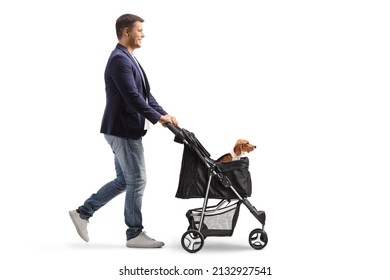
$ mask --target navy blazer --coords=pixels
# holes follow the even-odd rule
[[[146,134],[144,127],[146,118],[153,124],[157,123],[161,116],[167,114],[150,92],[149,84],[145,73],[141,67],[146,85],[144,85],[140,70],[137,65],[135,60],[124,46],[118,44],[112,52],[108,60],[104,75],[106,91],[106,105],[101,126],[101,133],[126,138],[138,139]]]

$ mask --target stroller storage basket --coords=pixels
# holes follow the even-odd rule
[[[239,213],[240,201],[230,204],[224,207],[220,207],[224,201],[221,202],[221,203],[215,206],[207,207],[204,213],[204,218],[201,230],[200,230],[203,236],[232,236],[238,217]],[[190,225],[190,229],[199,230],[199,226],[201,218],[202,212],[202,208],[196,208],[188,211],[186,215],[188,219]]]
[[[185,199],[196,198],[204,198],[206,193],[207,184],[209,179],[209,170],[193,149],[186,146],[184,148],[178,189],[177,190],[176,197]],[[241,158],[240,160],[223,163],[216,163],[216,172],[225,176],[228,177],[235,189],[243,198],[251,196],[252,190],[252,183],[249,168],[249,158]],[[215,177],[213,177],[210,185],[209,198],[222,199],[236,199],[237,195],[229,188],[225,188],[219,180]]]

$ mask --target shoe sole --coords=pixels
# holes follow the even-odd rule
[[[131,248],[162,248],[165,244],[161,242],[161,243],[157,245],[156,243],[156,245],[150,244],[150,245],[134,244],[126,244],[126,247]]]
[[[150,249],[154,249],[161,248],[165,245],[157,246],[150,246],[134,245],[126,245],[127,248],[139,248]]]

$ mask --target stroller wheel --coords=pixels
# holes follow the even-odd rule
[[[204,243],[204,238],[202,234],[198,231],[194,230],[187,230],[183,235],[181,239],[181,244],[182,246],[187,252],[194,253],[198,251],[203,247]]]
[[[268,237],[266,232],[261,229],[253,229],[249,235],[249,243],[251,247],[257,250],[263,249],[267,244],[268,242]]]

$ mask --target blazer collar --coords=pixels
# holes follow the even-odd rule
[[[132,62],[135,62],[133,57],[129,51],[128,51],[126,47],[118,43],[116,47],[116,48],[121,50],[128,56],[134,61]]]
[[[142,68],[139,63],[138,64],[134,57],[127,49],[127,48],[122,45],[118,43],[116,47],[118,49],[122,50],[132,61],[134,63],[137,65],[138,65]]]

